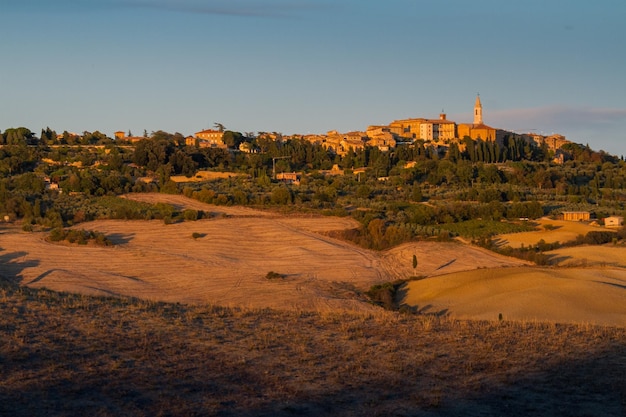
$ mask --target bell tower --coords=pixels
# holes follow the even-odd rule
[[[479,93],[476,98],[476,100],[474,108],[474,120],[473,125],[478,125],[483,124],[482,109],[482,105],[481,103]]]

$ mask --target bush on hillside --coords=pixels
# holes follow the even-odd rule
[[[113,244],[106,236],[106,235],[100,232],[94,231],[79,230],[73,229],[66,230],[62,228],[54,228],[50,233],[47,240],[54,242],[66,241],[70,243],[75,243],[85,245],[91,242],[103,246],[109,246]]]
[[[608,243],[613,241],[616,236],[616,232],[606,231],[591,231],[584,235],[579,235],[575,240],[574,244],[579,245],[585,244],[590,245],[600,245]]]
[[[283,279],[284,277],[285,276],[281,274],[273,271],[269,271],[266,275],[265,278],[269,280],[279,279]]]

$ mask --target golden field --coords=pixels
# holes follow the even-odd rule
[[[485,269],[456,273],[410,282],[406,285],[404,298],[399,302],[425,313],[448,313],[460,318],[495,320],[501,317],[505,320],[523,321],[528,320],[568,323],[590,323],[626,327],[626,268],[567,268],[563,269],[528,267],[516,267],[514,268]]]
[[[275,308],[303,310],[372,310],[363,293],[373,284],[420,274],[434,275],[477,268],[521,265],[521,261],[500,256],[477,248],[465,247],[457,243],[415,242],[381,253],[363,249],[346,242],[325,236],[323,232],[358,227],[357,223],[348,218],[330,217],[287,217],[242,207],[211,206],[180,196],[157,194],[140,194],[128,196],[149,202],[165,202],[180,208],[201,209],[217,217],[193,222],[166,224],[162,221],[135,221],[103,220],[80,224],[78,228],[105,233],[116,245],[109,247],[68,245],[47,242],[45,233],[24,233],[15,229],[5,229],[0,237],[7,261],[0,265],[0,274],[17,277],[22,285],[95,295],[126,295],[151,300],[200,304],[205,303],[256,308]],[[271,271],[284,275],[281,280],[266,280],[266,274]],[[420,259],[419,269],[413,270],[412,260],[413,253]]]
[[[551,243],[558,242],[562,243],[573,240],[579,235],[584,235],[591,231],[608,230],[601,227],[582,222],[555,220],[547,218],[542,218],[535,221],[538,225],[537,230],[528,232],[515,233],[499,235],[496,240],[496,243],[501,246],[509,246],[515,248],[535,245],[542,240],[547,243]]]

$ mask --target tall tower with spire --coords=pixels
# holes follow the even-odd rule
[[[474,120],[473,124],[476,125],[482,125],[483,123],[482,110],[482,105],[481,103],[479,93],[476,98],[476,100],[474,110]]]

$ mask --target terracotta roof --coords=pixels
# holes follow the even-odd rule
[[[392,123],[396,123],[419,122],[423,122],[427,120],[423,118],[409,118],[407,119],[402,119],[393,121]]]
[[[443,119],[428,119],[430,120],[425,120],[426,123],[439,124],[455,124],[455,122],[447,119],[441,120]]]
[[[209,129],[206,130],[203,130],[199,132],[196,132],[196,135],[202,133],[224,133],[217,130]]]
[[[489,126],[484,124],[473,124],[470,126],[474,129],[490,129],[495,130],[495,128]]]
[[[467,126],[473,129],[488,129],[497,130],[497,129],[487,125],[483,124],[477,124],[461,123],[463,124],[458,124],[458,126]]]

